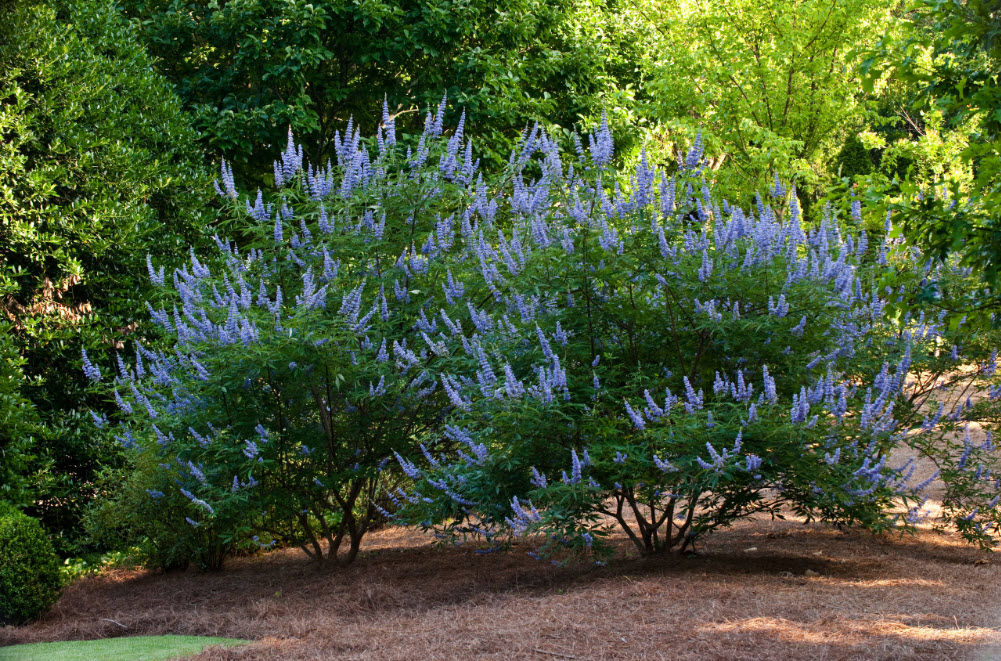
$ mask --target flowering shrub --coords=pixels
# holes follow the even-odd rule
[[[553,144],[540,139],[540,178],[519,184],[497,206],[512,208],[510,243],[520,242],[515,255],[502,235],[495,246],[476,248],[484,281],[504,284],[491,311],[480,311],[469,341],[477,365],[455,379],[449,393],[456,412],[443,434],[451,444],[478,452],[404,468],[416,484],[413,492],[396,494],[402,521],[440,527],[445,534],[499,537],[546,533],[544,549],[589,550],[618,525],[644,554],[689,547],[698,536],[760,511],[778,516],[784,509],[839,525],[858,525],[877,531],[919,522],[931,478],[916,480],[917,458],[894,460],[895,451],[908,447],[938,465],[948,483],[944,503],[948,518],[971,540],[991,547],[997,538],[997,481],[992,442],[950,441],[970,405],[964,401],[921,417],[949,385],[986,386],[997,365],[984,336],[968,333],[944,311],[933,318],[888,315],[887,298],[902,298],[965,274],[942,267],[931,274],[931,263],[893,238],[888,220],[881,244],[871,245],[865,232],[852,233],[832,216],[813,229],[803,228],[795,194],[776,181],[768,198],[759,197],[753,214],[714,199],[704,181],[698,140],[672,179],[640,162],[624,193],[607,166],[613,143],[605,128],[566,173]],[[900,276],[897,291],[875,287],[887,271]],[[859,225],[862,207],[855,202],[850,225]],[[961,361],[976,361],[977,368],[956,373]]]
[[[150,278],[164,290],[164,302],[149,306],[153,319],[177,341],[171,354],[138,347],[132,366],[120,360],[113,387],[124,417],[117,436],[140,453],[152,453],[186,502],[188,526],[212,530],[223,540],[271,538],[299,544],[313,558],[354,559],[364,532],[381,516],[438,529],[442,535],[484,535],[489,541],[545,532],[544,550],[596,551],[616,525],[646,554],[689,547],[698,536],[757,512],[796,514],[879,531],[919,520],[929,479],[913,480],[917,462],[890,457],[902,444],[920,448],[956,480],[947,507],[968,538],[990,545],[998,522],[990,443],[951,446],[941,438],[968,407],[915,418],[937,391],[925,376],[951,374],[960,358],[983,362],[965,376],[973,383],[995,375],[985,336],[973,338],[944,314],[933,319],[888,315],[887,299],[930,286],[921,257],[889,236],[875,243],[831,215],[815,228],[804,228],[795,195],[778,181],[750,212],[711,197],[698,140],[670,177],[641,161],[627,179],[609,169],[614,143],[605,123],[570,160],[541,129],[527,130],[504,171],[488,181],[478,174],[461,122],[450,137],[442,136],[443,101],[411,151],[400,148],[388,114],[369,150],[352,124],[336,141],[337,167],[307,165],[293,139],[273,170],[278,197],[240,200],[226,164],[217,190],[247,222],[239,246],[217,239],[218,255],[168,274],[149,265]],[[876,281],[891,269],[901,279],[898,290],[880,290]],[[94,381],[102,375],[85,357],[85,370]],[[964,274],[940,269],[943,279]],[[862,208],[851,205],[856,226]]]
[[[995,314],[969,307],[965,304],[984,290],[984,274],[958,264],[955,258],[941,265],[923,255],[918,249],[902,244],[874,264],[868,277],[879,282],[887,302],[884,313],[897,322],[897,340],[909,333],[924,334],[921,350],[913,353],[914,361],[896,412],[901,430],[901,445],[933,464],[941,487],[934,497],[942,505],[943,515],[934,521],[937,528],[955,527],[967,540],[988,549],[996,546],[1001,518],[997,507],[999,498],[998,452],[992,437],[1001,419],[997,403],[1001,396],[997,375],[998,321]],[[879,346],[869,346],[870,359],[878,357]]]
[[[337,140],[338,166],[315,167],[303,162],[303,151],[292,140],[273,170],[279,198],[239,201],[230,169],[224,162],[218,191],[248,222],[240,246],[217,238],[218,255],[203,262],[192,252],[190,265],[169,274],[149,263],[149,277],[164,290],[164,303],[149,308],[154,321],[177,341],[173,352],[157,352],[138,345],[132,366],[120,359],[113,386],[124,420],[116,434],[124,445],[156,456],[187,504],[187,525],[212,530],[223,542],[244,538],[263,545],[261,535],[300,546],[313,558],[336,557],[345,541],[344,562],[355,558],[363,535],[380,515],[376,497],[393,485],[397,471],[383,471],[393,454],[411,460],[419,450],[416,439],[441,422],[446,402],[432,365],[448,361],[453,340],[435,338],[434,303],[462,299],[463,286],[452,274],[444,257],[455,251],[457,225],[470,222],[471,210],[457,216],[451,209],[461,197],[475,195],[474,164],[460,127],[449,140],[441,139],[444,102],[428,123],[415,153],[398,148],[392,120],[387,116],[377,138],[379,155],[372,161],[352,125]],[[85,359],[85,370],[93,380],[101,379],[100,370]],[[150,489],[149,499],[171,498],[163,489]]]

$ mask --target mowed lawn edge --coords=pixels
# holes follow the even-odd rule
[[[158,661],[196,654],[211,646],[231,647],[245,644],[251,641],[238,639],[200,636],[170,635],[136,636],[80,641],[34,643],[0,647],[0,661],[36,661],[41,658],[50,661]]]

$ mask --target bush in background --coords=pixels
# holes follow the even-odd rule
[[[167,571],[182,570],[192,564],[204,570],[219,569],[226,554],[235,548],[245,547],[249,538],[222,540],[212,526],[194,528],[185,521],[190,502],[181,494],[176,471],[164,470],[152,452],[132,457],[125,470],[107,470],[98,481],[98,491],[104,494],[89,507],[84,519],[84,525],[92,544],[98,548],[129,549],[134,560],[149,568]]]

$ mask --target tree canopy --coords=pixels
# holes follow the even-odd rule
[[[235,163],[237,177],[260,177],[284,146],[288,129],[308,142],[312,162],[323,163],[333,156],[332,139],[351,117],[367,131],[373,130],[372,111],[386,100],[401,129],[419,125],[425,108],[436,106],[445,93],[452,102],[450,112],[466,112],[466,122],[480,133],[487,155],[506,159],[506,149],[527,125],[539,120],[571,128],[583,117],[596,116],[609,94],[636,80],[628,41],[603,29],[614,20],[612,7],[580,0],[517,0],[500,4],[486,0],[318,0],[235,0],[223,3],[206,0],[125,0],[125,12],[143,22],[142,38],[158,60],[158,69],[172,81],[209,149]]]

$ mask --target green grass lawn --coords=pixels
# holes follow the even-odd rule
[[[0,661],[158,661],[196,653],[211,645],[236,646],[249,641],[211,637],[166,635],[126,637],[98,640],[26,644],[0,648]]]

